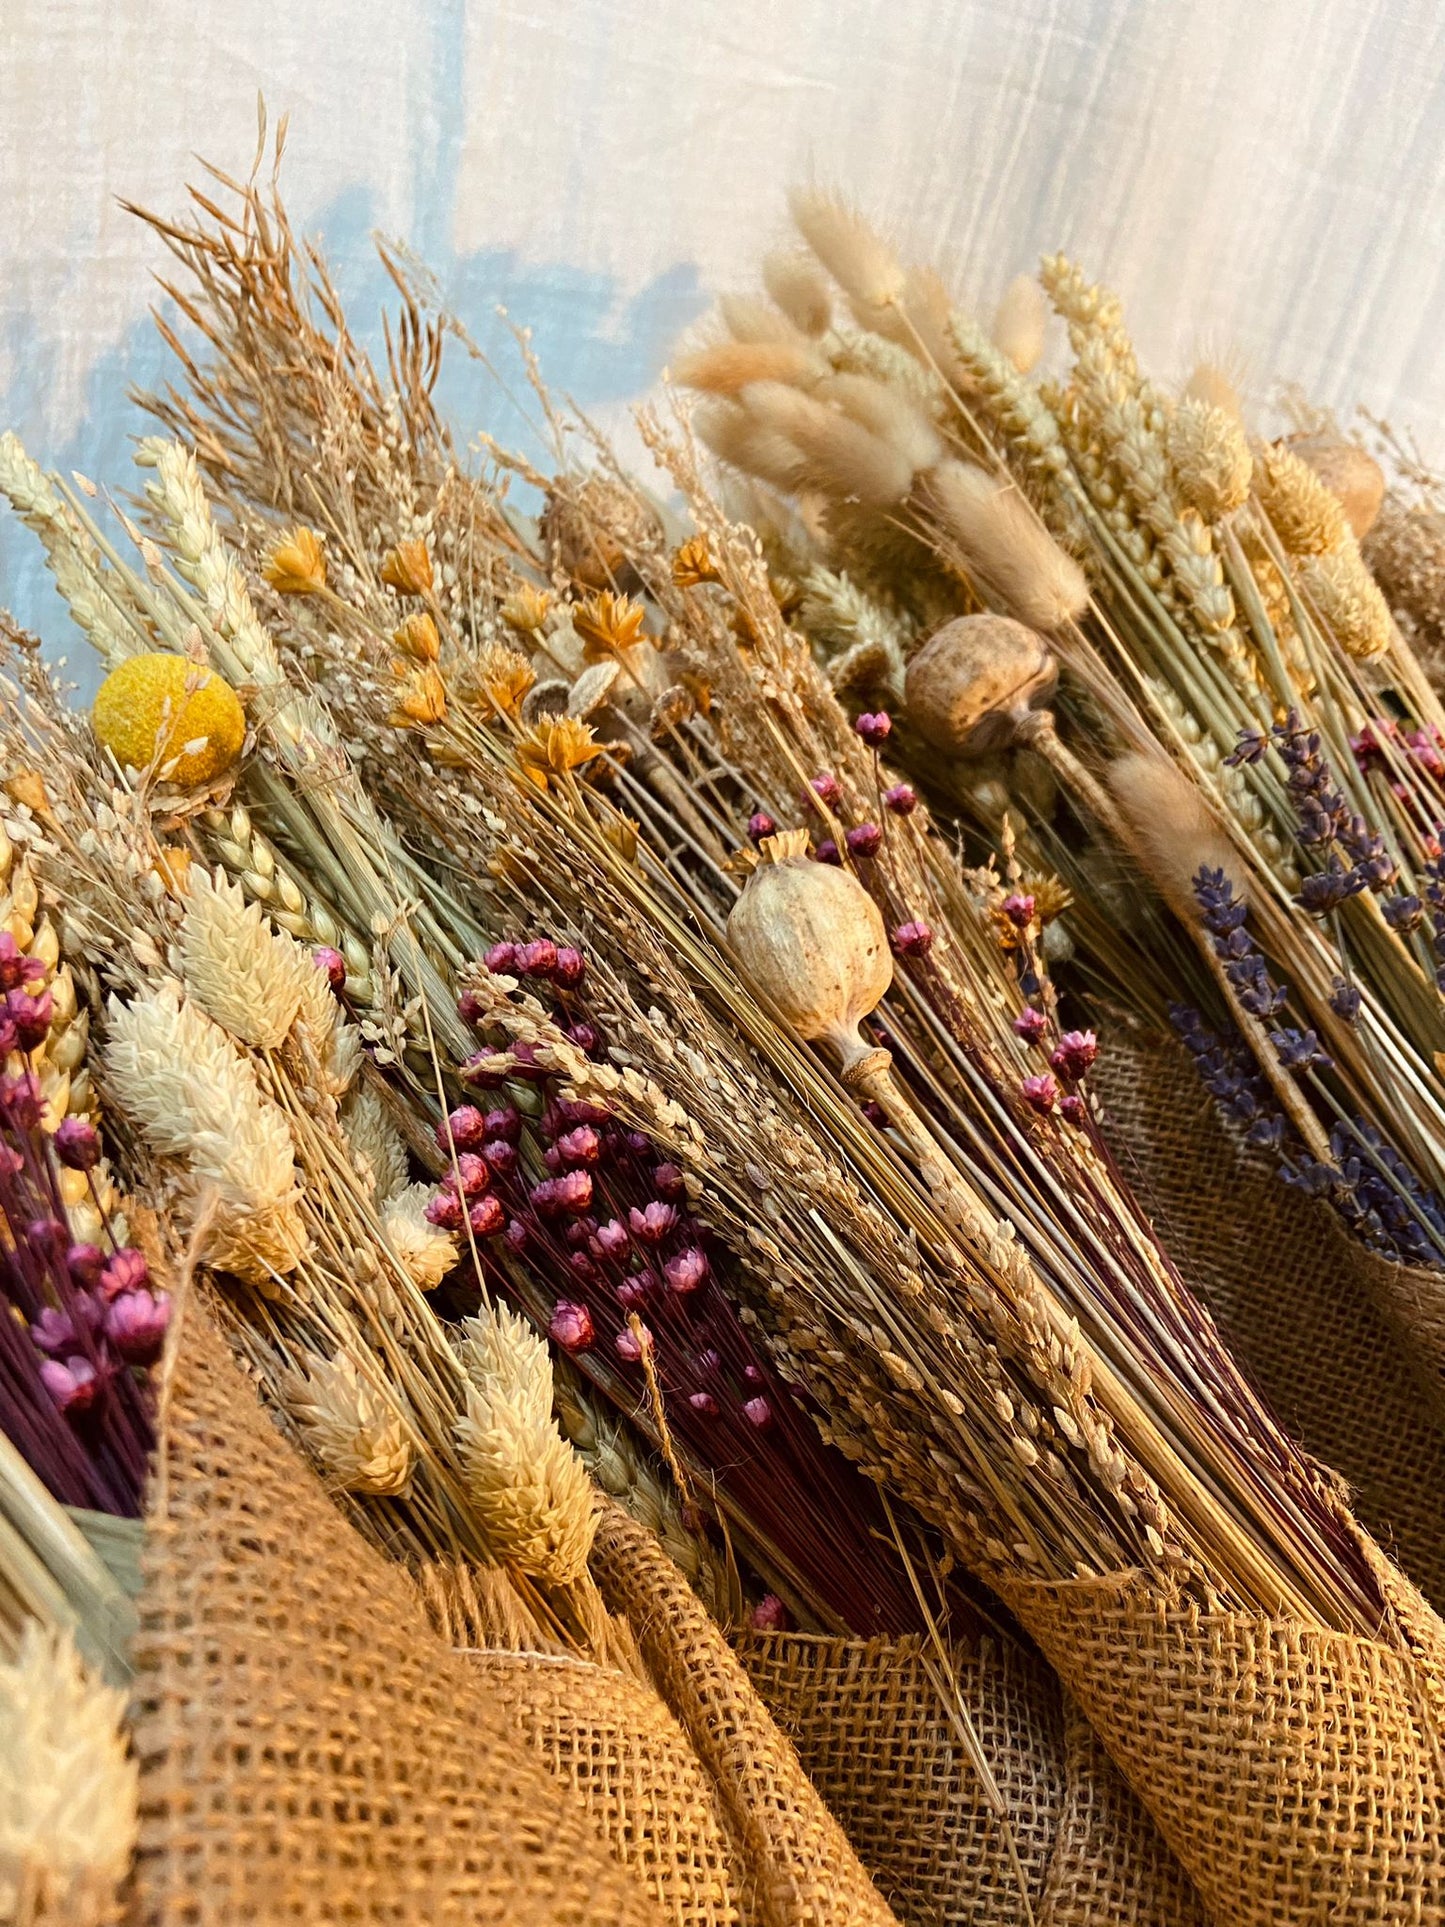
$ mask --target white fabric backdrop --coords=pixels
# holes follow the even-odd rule
[[[532,326],[549,378],[609,422],[621,421],[714,288],[740,284],[781,224],[783,186],[801,176],[844,186],[897,234],[905,250],[946,263],[958,292],[984,305],[1043,250],[1064,246],[1123,292],[1145,355],[1169,372],[1202,345],[1235,353],[1260,393],[1286,378],[1346,411],[1362,400],[1445,453],[1445,363],[1435,346],[1445,268],[1445,11],[1436,0],[829,0],[0,0],[0,414],[45,462],[120,482],[138,419],[123,390],[158,377],[164,361],[145,316],[162,251],[115,197],[175,210],[199,153],[234,172],[250,165],[258,90],[292,122],[285,186],[297,223],[321,230],[358,315],[383,298],[367,239],[373,227],[407,237],[438,271],[448,299],[485,340],[501,342],[496,303]],[[57,630],[26,543],[0,528],[0,600]],[[502,403],[478,390],[463,400],[477,425],[516,435]]]

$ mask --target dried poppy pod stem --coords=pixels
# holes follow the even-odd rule
[[[930,746],[962,759],[972,759],[1012,746],[1031,748],[1041,755],[1076,797],[1113,836],[1121,836],[1123,827],[1110,795],[1059,739],[1052,710],[1034,705],[1051,694],[1057,682],[1058,666],[1043,637],[1011,617],[988,613],[956,618],[940,628],[909,662],[905,680],[907,718]]]
[[[893,967],[884,919],[872,899],[850,871],[809,859],[807,831],[797,830],[762,839],[756,866],[728,918],[727,941],[747,977],[802,1039],[828,1041],[840,1054],[842,1080],[861,1102],[878,1102],[913,1154],[935,1203],[955,1225],[979,1238],[988,1230],[973,1198],[892,1076],[890,1052],[865,1041],[858,1026],[879,1004],[892,981]]]

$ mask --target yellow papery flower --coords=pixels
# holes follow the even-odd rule
[[[401,680],[395,703],[389,719],[393,727],[427,726],[440,721],[446,712],[446,688],[440,673],[431,665],[412,666],[403,660],[393,665]]]
[[[264,572],[266,581],[281,594],[292,595],[316,594],[326,589],[326,569],[321,539],[309,528],[299,525],[282,537],[266,562]]]
[[[517,754],[524,773],[541,788],[546,788],[552,776],[567,773],[602,755],[608,746],[596,742],[590,726],[571,717],[549,717],[541,718],[518,745]]]
[[[533,634],[541,630],[553,605],[553,598],[550,593],[529,583],[523,583],[504,599],[499,608],[500,619],[510,628],[521,634]]]
[[[411,539],[399,543],[384,555],[380,579],[403,594],[419,596],[428,594],[433,586],[433,572],[431,560],[424,541]]]
[[[645,613],[644,605],[630,598],[603,591],[575,607],[573,611],[573,629],[583,644],[584,657],[589,663],[622,655],[639,641]]]
[[[417,613],[410,616],[393,634],[393,642],[409,657],[422,663],[432,663],[438,659],[440,650],[438,633],[432,617],[425,613]]]
[[[516,716],[522,701],[534,684],[536,677],[530,665],[520,653],[501,644],[484,645],[464,667],[463,699],[476,705],[485,720],[498,715]]]
[[[716,582],[720,579],[705,535],[696,534],[685,541],[676,551],[672,559],[672,578],[678,588],[690,588],[706,583]]]

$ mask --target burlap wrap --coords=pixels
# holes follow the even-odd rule
[[[1153,1813],[1193,1880],[1216,1927],[1388,1927],[1445,1921],[1445,1768],[1438,1688],[1442,1630],[1420,1601],[1400,1601],[1426,1647],[1421,1660],[1372,1642],[1257,1616],[1195,1610],[1154,1597],[1135,1577],[1121,1576],[1109,1581],[1015,1587],[1010,1598]]]
[[[1203,1916],[1183,1873],[1081,1715],[1065,1703],[1048,1666],[1012,1642],[992,1639],[949,1655],[954,1682],[1008,1808],[1007,1827],[989,1807],[926,1661],[927,1645],[920,1639],[858,1641],[801,1635],[745,1634],[736,1643],[742,1663],[900,1920],[918,1927],[1094,1927],[1202,1927]]]
[[[409,1578],[361,1540],[268,1419],[197,1301],[186,1309],[155,1473],[136,1656],[136,1745],[141,1764],[142,1833],[129,1918],[148,1927],[240,1927],[344,1921],[402,1927],[506,1923],[508,1927],[655,1927],[667,1917],[639,1879],[611,1856],[581,1803],[547,1774],[475,1675],[431,1631]]]
[[[602,1514],[592,1567],[609,1607],[628,1620],[652,1676],[717,1789],[750,1874],[747,1905],[771,1927],[887,1927],[894,1919],[844,1832],[809,1780],[794,1748],[780,1731],[725,1638],[650,1532],[613,1505]]]
[[[1419,1356],[1417,1340],[1399,1329],[1409,1296],[1425,1292],[1435,1301],[1442,1283],[1373,1257],[1348,1236],[1328,1209],[1284,1185],[1269,1162],[1235,1147],[1185,1053],[1172,1039],[1132,1037],[1116,1028],[1106,1034],[1095,1073],[1110,1143],[1184,1275],[1213,1312],[1234,1349],[1294,1436],[1350,1485],[1355,1513],[1437,1605],[1445,1604],[1445,1432],[1401,1360]],[[1393,1305],[1395,1330],[1383,1314]]]

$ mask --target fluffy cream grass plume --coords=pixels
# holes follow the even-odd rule
[[[736,401],[712,401],[697,406],[692,421],[700,440],[723,462],[786,494],[799,488],[807,465],[796,445],[770,422],[762,420]]]
[[[553,1583],[566,1584],[582,1576],[596,1531],[592,1488],[582,1461],[561,1435],[554,1420],[552,1374],[545,1343],[521,1320],[503,1307],[484,1305],[477,1317],[465,1321],[459,1355],[467,1376],[466,1412],[457,1425],[457,1440],[468,1493],[498,1560]]]
[[[826,333],[832,318],[832,302],[826,276],[815,259],[801,250],[779,250],[767,254],[762,263],[762,283],[775,305],[799,331],[816,339]]]
[[[1200,913],[1192,882],[1200,867],[1224,870],[1239,891],[1244,888],[1235,851],[1196,784],[1159,751],[1129,752],[1113,760],[1106,773],[1106,785],[1119,813],[1132,854],[1173,910],[1188,922],[1198,923]]]
[[[842,412],[798,390],[778,383],[760,383],[744,391],[741,400],[749,415],[785,443],[791,444],[800,458],[799,486],[825,494],[857,501],[868,508],[888,508],[903,500],[913,483],[913,465],[907,452]]]
[[[879,314],[901,307],[907,293],[907,275],[890,247],[855,210],[838,197],[816,189],[797,187],[788,196],[792,218],[808,247],[841,287],[867,326],[877,325]]]
[[[371,1183],[375,1201],[380,1206],[386,1205],[407,1187],[409,1175],[408,1157],[402,1138],[394,1125],[378,1092],[364,1084],[349,1097],[342,1110],[342,1121],[357,1171]]]
[[[935,426],[915,403],[895,388],[861,373],[834,374],[819,384],[816,397],[839,408],[845,414],[894,448],[914,473],[932,467],[944,456],[943,444]]]
[[[716,343],[678,357],[672,368],[673,378],[684,386],[712,394],[734,395],[751,384],[765,382],[812,385],[827,371],[821,356],[807,343],[784,341],[728,341]]]
[[[993,342],[1012,364],[1019,374],[1026,375],[1036,366],[1043,353],[1050,313],[1048,300],[1034,276],[1020,273],[1007,287],[995,313],[990,332]]]
[[[230,1037],[170,981],[125,1003],[110,999],[105,1061],[114,1098],[159,1156],[179,1159],[196,1188],[214,1191],[214,1210],[207,1237],[209,1261],[261,1286],[295,1268],[307,1245],[298,1208],[293,1146],[283,1112],[260,1091],[253,1066],[240,1054]]]
[[[274,1050],[285,1039],[297,1016],[308,981],[320,975],[310,957],[288,936],[270,931],[259,904],[248,903],[239,886],[228,881],[219,868],[213,875],[198,865],[192,865],[179,944],[182,976],[189,996],[241,1043]]]
[[[303,1368],[287,1372],[281,1384],[286,1406],[329,1484],[337,1489],[359,1494],[399,1497],[408,1491],[416,1456],[410,1433],[390,1394],[367,1377],[347,1350],[327,1359],[311,1352],[303,1354]]]
[[[979,587],[1009,614],[1035,629],[1048,631],[1083,613],[1090,593],[1082,570],[1057,544],[1014,484],[973,465],[949,460],[929,473],[925,490],[943,534],[945,549],[952,547]]]
[[[1237,414],[1208,401],[1186,395],[1176,407],[1169,421],[1166,445],[1176,484],[1183,502],[1211,522],[1240,507],[1248,497],[1254,467],[1248,441]]]
[[[385,1202],[381,1224],[387,1243],[418,1289],[425,1292],[433,1291],[457,1263],[458,1245],[451,1235],[429,1223],[424,1214],[425,1206],[435,1189],[425,1182],[403,1186]]]
[[[768,301],[752,294],[724,293],[718,297],[718,314],[734,343],[776,344],[797,347],[807,345],[805,335],[785,312]]]
[[[87,1672],[68,1632],[47,1630],[33,1619],[24,1626],[16,1661],[0,1667],[0,1923],[57,1922],[69,1927],[97,1927],[120,1918],[118,1889],[129,1867],[137,1836],[138,1770],[124,1737],[125,1692],[102,1684]]]

